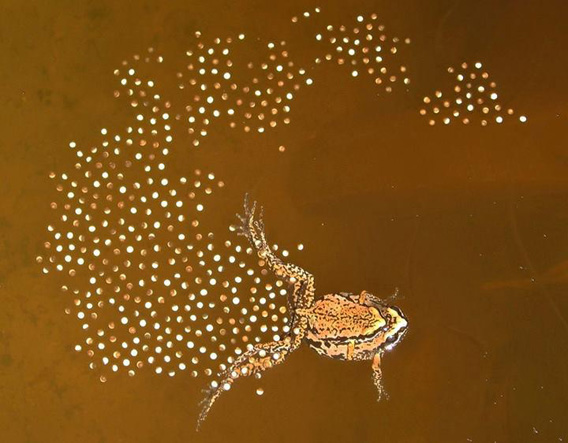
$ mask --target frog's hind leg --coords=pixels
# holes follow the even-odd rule
[[[293,309],[300,308],[308,308],[312,306],[314,301],[315,287],[315,282],[314,278],[311,274],[300,267],[291,263],[283,262],[272,250],[267,242],[264,230],[264,223],[262,217],[262,207],[255,218],[256,202],[249,206],[248,195],[245,195],[243,215],[237,214],[237,216],[240,221],[240,225],[236,227],[237,233],[246,237],[257,252],[259,257],[265,261],[267,265],[277,276],[282,277],[292,283],[294,287],[293,293],[290,299],[290,303]]]
[[[389,397],[382,383],[382,375],[381,364],[382,352],[377,352],[374,356],[372,362],[372,379],[375,386],[377,390],[378,396],[377,401],[380,401],[384,396],[387,400]]]
[[[224,391],[228,390],[231,386],[238,378],[251,376],[284,362],[291,352],[297,349],[300,344],[303,337],[302,333],[293,336],[289,335],[282,340],[257,345],[237,358],[229,368],[219,375],[219,383],[209,391],[207,396],[201,403],[202,407],[197,424],[197,430],[207,417],[208,413],[216,400]]]

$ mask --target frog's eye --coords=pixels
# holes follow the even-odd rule
[[[390,336],[386,339],[386,344],[385,349],[388,351],[392,350],[397,344],[399,341],[401,337],[401,335],[399,334],[395,334]]]
[[[397,338],[398,338],[398,334],[394,335],[393,335],[387,338],[387,342],[389,343],[393,343],[396,342]]]

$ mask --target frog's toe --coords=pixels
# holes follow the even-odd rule
[[[263,209],[262,205],[259,210],[259,212],[254,223],[258,230],[259,229],[262,233],[264,230]]]
[[[245,196],[243,207],[245,217],[249,218],[253,218],[254,214],[256,207],[257,202],[253,201],[252,205],[249,205],[248,192]]]
[[[390,396],[383,387],[381,391],[379,391],[377,398],[377,402],[379,402],[382,400],[386,400],[386,401],[390,400]]]

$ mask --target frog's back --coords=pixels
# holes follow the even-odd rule
[[[328,294],[317,300],[308,319],[309,328],[313,334],[317,336],[320,340],[327,340],[343,342],[375,334],[381,327],[385,325],[385,321],[376,308],[367,306],[356,301],[358,297],[354,294],[340,293]]]

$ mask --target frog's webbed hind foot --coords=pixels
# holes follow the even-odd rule
[[[252,245],[258,249],[260,249],[266,246],[266,242],[264,232],[263,207],[261,207],[255,217],[255,215],[257,204],[255,200],[249,205],[248,194],[245,194],[243,209],[243,215],[237,213],[236,215],[240,223],[233,226],[237,234],[240,235],[245,236]]]
[[[196,431],[199,431],[202,424],[205,420],[212,406],[216,399],[220,396],[223,391],[223,387],[219,388],[220,387],[214,388],[211,386],[207,389],[203,389],[201,394],[204,394],[204,398],[199,402],[198,406],[200,409],[200,414],[199,414],[196,426]]]
[[[256,208],[256,201],[251,205],[249,205],[248,194],[245,194],[243,208],[243,213],[242,215],[238,213],[236,215],[240,223],[234,226],[237,235],[241,235],[246,237],[251,242],[254,234],[254,228],[253,223],[254,219],[254,215]]]
[[[259,235],[263,238],[264,238],[264,222],[263,218],[264,214],[264,209],[261,205],[257,216],[253,223],[258,232]]]
[[[315,289],[315,283],[312,275],[300,267],[290,263],[283,262],[270,247],[266,239],[264,230],[263,213],[262,207],[255,215],[256,207],[256,201],[249,205],[248,195],[245,194],[243,214],[236,214],[240,223],[233,227],[238,235],[242,235],[246,237],[259,256],[265,263],[267,267],[275,273],[278,277],[293,283],[294,287],[294,291],[290,298],[291,306],[296,307],[300,306],[307,307],[313,304]]]
[[[383,398],[387,400],[390,398],[384,387],[382,381],[382,371],[380,366],[381,364],[381,354],[377,353],[374,357],[372,363],[372,379],[374,384],[377,391],[377,401],[379,402]]]

